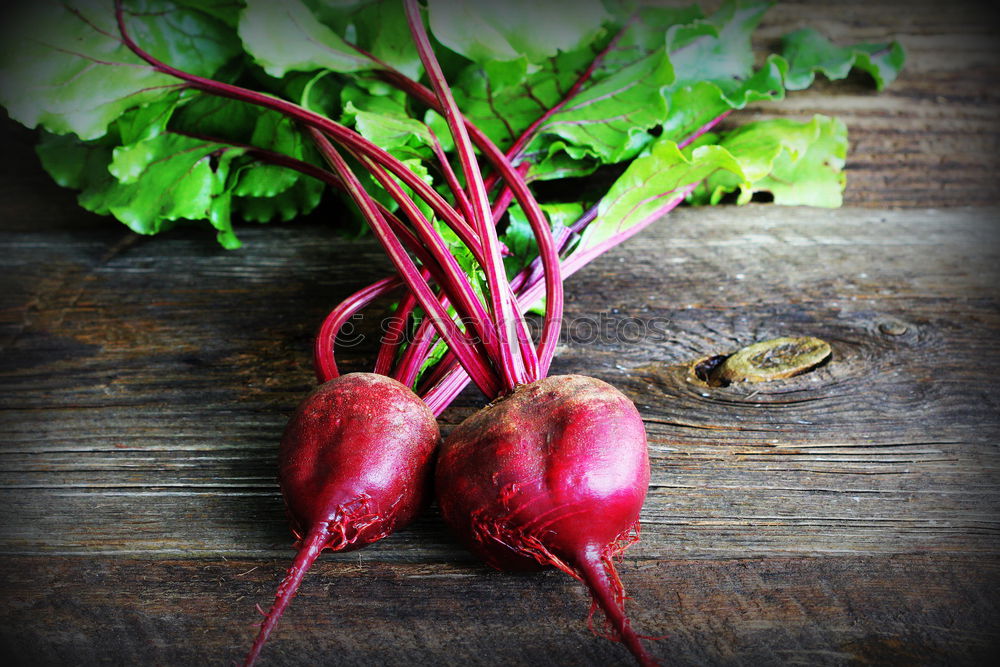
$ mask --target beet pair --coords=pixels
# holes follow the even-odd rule
[[[642,664],[653,664],[623,612],[624,591],[612,562],[638,530],[638,518],[650,477],[644,425],[632,401],[608,384],[586,376],[554,376],[520,386],[468,418],[451,433],[441,447],[436,466],[432,462],[440,437],[433,414],[411,390],[389,377],[366,373],[352,373],[323,384],[302,402],[289,423],[280,448],[280,484],[295,534],[300,537],[299,553],[282,583],[245,663],[252,664],[302,580],[304,573],[323,549],[352,550],[378,540],[412,520],[426,501],[433,470],[436,495],[443,517],[462,542],[490,565],[505,571],[530,570],[554,566],[584,582],[605,613],[615,633]]]

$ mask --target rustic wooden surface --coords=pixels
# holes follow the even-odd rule
[[[1000,209],[996,208],[1000,58],[993,43],[997,24],[986,2],[780,4],[764,22],[763,41],[809,23],[845,42],[898,37],[909,50],[909,65],[897,83],[877,96],[861,76],[747,111],[740,118],[827,113],[844,117],[852,136],[846,208],[834,211],[766,206],[680,210],[575,276],[568,285],[569,336],[557,359],[556,372],[586,372],[617,384],[638,403],[650,436],[654,475],[643,517],[643,536],[621,566],[640,631],[669,637],[651,648],[667,664],[984,664],[1000,638],[1000,418],[997,376],[1000,371]],[[274,476],[275,446],[287,415],[312,383],[308,346],[327,308],[387,266],[371,242],[345,243],[316,216],[290,225],[245,228],[243,251],[222,252],[204,230],[184,230],[154,239],[136,238],[115,223],[84,213],[36,167],[29,134],[7,123],[0,193],[3,231],[0,235],[0,652],[6,664],[225,664],[240,658],[253,633],[254,604],[267,605],[292,551]],[[587,595],[560,573],[510,577],[488,572],[456,546],[433,509],[413,526],[361,552],[323,557],[266,648],[262,664],[601,665],[630,663],[622,647],[590,636],[586,628]],[[832,361],[805,375],[768,384],[706,387],[690,376],[692,362],[779,335],[816,335],[833,345]],[[588,322],[618,324],[629,321],[660,327],[637,342],[587,338]],[[442,417],[446,428],[474,410],[481,398],[470,390]],[[346,356],[363,365],[364,346]]]

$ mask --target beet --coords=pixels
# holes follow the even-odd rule
[[[318,387],[300,404],[286,427],[279,453],[279,480],[292,528],[298,540],[299,553],[279,587],[276,598],[244,663],[251,665],[300,584],[305,573],[323,550],[346,551],[356,549],[381,539],[412,520],[429,499],[433,456],[441,440],[438,425],[430,409],[406,386],[386,376],[369,373],[354,373],[340,376]]]
[[[642,664],[655,664],[632,629],[623,609],[624,591],[612,561],[637,536],[639,515],[650,477],[645,430],[640,415],[631,401],[611,385],[583,375],[553,376],[523,385],[469,417],[446,438],[436,465],[436,495],[444,518],[469,549],[499,570],[530,570],[554,566],[584,582],[607,616],[615,638],[620,639]]]

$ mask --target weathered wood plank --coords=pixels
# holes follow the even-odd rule
[[[1000,609],[994,592],[1000,581],[1000,563],[995,560],[919,556],[787,558],[623,563],[623,577],[631,593],[634,622],[643,632],[670,637],[650,644],[653,655],[673,665],[930,665],[985,664],[998,647]],[[590,635],[586,627],[587,596],[578,583],[556,572],[527,576],[491,575],[478,567],[450,564],[398,565],[321,560],[313,570],[265,650],[261,663],[276,665],[566,665],[627,665],[631,662],[623,647]],[[267,604],[283,565],[270,561],[104,560],[52,558],[0,559],[8,599],[0,610],[0,650],[19,664],[45,665],[68,664],[134,665],[227,664],[237,660],[252,637],[256,603]]]
[[[566,335],[555,370],[596,374],[627,390],[648,422],[654,471],[637,557],[728,557],[798,553],[990,552],[999,546],[997,420],[998,339],[996,209],[872,212],[859,209],[828,211],[754,206],[744,209],[682,210],[574,277],[569,284]],[[205,246],[196,232],[138,243],[108,255],[117,233],[0,236],[0,255],[13,284],[4,297],[8,339],[0,497],[8,511],[0,519],[0,543],[7,552],[223,555],[286,555],[289,541],[273,475],[275,446],[288,413],[313,381],[308,367],[311,333],[325,310],[356,286],[359,277],[378,278],[380,259],[371,241],[346,245],[323,227],[253,229],[246,250],[228,254]],[[713,388],[692,380],[690,366],[699,359],[779,335],[817,335],[833,344],[833,361],[806,375],[772,383]],[[408,531],[369,550],[372,559],[398,561],[463,558],[433,513]],[[455,423],[478,403],[473,391],[444,420]],[[361,364],[365,346],[346,351]],[[378,332],[372,316],[359,330]]]

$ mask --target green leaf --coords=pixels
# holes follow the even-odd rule
[[[377,0],[369,3],[352,15],[353,25],[356,31],[358,44],[377,58],[414,79],[419,80],[423,70],[420,58],[410,32],[403,4],[398,0]]]
[[[105,139],[88,142],[83,142],[71,135],[56,135],[43,131],[36,150],[43,167],[60,186],[81,190],[104,187],[113,180],[107,168],[112,159],[113,143]]]
[[[663,122],[667,118],[668,108],[661,91],[675,78],[665,51],[644,58],[616,72],[577,95],[562,109],[545,122],[539,132],[556,136],[606,163],[615,163],[636,155],[652,139],[647,130]]]
[[[374,112],[356,108],[352,102],[348,102],[344,113],[353,117],[355,129],[363,136],[386,150],[393,151],[402,147],[418,145],[432,146],[434,141],[425,123],[402,114]]]
[[[177,131],[211,136],[225,141],[250,145],[316,164],[318,159],[312,146],[292,121],[276,112],[257,108],[247,103],[200,94],[176,113],[170,128]],[[323,188],[311,178],[291,169],[270,164],[245,156],[233,162],[228,189],[238,199],[233,209],[247,219],[258,222],[267,222],[274,219],[288,220],[299,214],[310,211],[317,206]],[[273,203],[264,203],[268,197],[281,198]],[[301,181],[309,181],[309,185],[302,185]]]
[[[229,222],[221,219],[218,208],[211,212],[214,197],[229,195],[224,192],[230,161],[242,152],[219,144],[171,134],[162,134],[152,139],[114,149],[109,172],[118,179],[101,190],[81,193],[81,204],[92,210],[109,212],[139,234],[154,234],[161,230],[165,221],[207,219],[223,227]]]
[[[234,198],[233,207],[236,214],[247,221],[265,223],[276,219],[286,222],[313,211],[320,203],[325,187],[323,183],[309,177],[300,177],[293,186],[275,195],[266,197],[257,197],[247,196]]]
[[[275,113],[261,113],[250,141],[250,145],[270,150],[301,160],[306,154],[305,140],[292,121]],[[299,172],[280,166],[261,163],[256,163],[242,170],[237,184],[232,193],[238,196],[267,197],[276,195],[293,186],[302,176]]]
[[[452,84],[456,100],[465,115],[501,148],[509,147],[519,135],[549,109],[561,101],[570,88],[595,56],[590,47],[567,53],[561,53],[542,64],[536,65],[523,81],[515,83],[517,74],[525,63],[517,59],[504,67],[471,65],[464,69]]]
[[[424,115],[424,123],[437,139],[446,153],[454,151],[454,144],[448,124],[445,118],[433,110],[428,109]]]
[[[740,82],[752,74],[754,60],[750,42],[751,34],[771,4],[770,2],[741,2],[737,0],[729,0],[711,17],[684,25],[675,25],[666,32],[666,43],[676,75],[673,87],[677,88],[703,81],[711,81],[724,90],[740,88]]]
[[[342,87],[331,74],[331,70],[322,70],[314,74],[309,75],[303,74],[286,76],[284,80],[290,84],[285,89],[291,99],[297,99],[300,105],[310,110],[333,118],[340,107],[339,103]]]
[[[243,7],[243,3],[239,0],[172,0],[177,4],[202,12],[222,22],[231,28],[235,30],[238,24],[240,13]]]
[[[112,214],[138,233],[153,234],[169,228],[174,221],[181,219],[197,220],[206,219],[216,228],[218,241],[226,248],[237,248],[240,243],[233,232],[231,219],[232,197],[226,184],[232,162],[242,151],[173,134],[164,134],[126,146],[114,147],[110,137],[85,143],[69,135],[54,135],[45,133],[37,149],[43,165],[60,185],[80,189],[79,202],[84,208],[100,214]]]
[[[578,178],[590,175],[600,166],[600,162],[592,156],[588,150],[580,150],[575,146],[567,144],[561,139],[549,142],[538,141],[533,146],[543,145],[545,149],[534,149],[539,152],[532,156],[533,161],[528,173],[529,180],[553,180],[565,178]]]
[[[406,94],[394,89],[378,93],[374,93],[368,89],[355,85],[345,85],[341,92],[341,102],[346,111],[343,117],[344,122],[351,122],[354,117],[346,109],[349,103],[356,109],[400,116],[409,117]]]
[[[860,44],[843,47],[838,47],[814,30],[809,28],[796,31],[785,36],[782,41],[783,53],[790,65],[785,84],[789,90],[805,89],[812,84],[816,71],[833,80],[844,79],[853,68],[868,72],[873,78],[879,91],[897,78],[905,60],[904,48],[897,42],[872,44]]]
[[[621,162],[634,156],[653,140],[651,129],[662,125],[664,137],[680,140],[730,108],[741,108],[751,101],[782,98],[786,63],[780,56],[769,57],[755,73],[749,36],[770,4],[765,2],[730,2],[706,20],[696,9],[642,8],[639,19],[629,23],[593,74],[569,102],[541,126],[524,157],[533,163],[532,178],[550,178],[589,173],[597,164]],[[464,109],[503,146],[558,101],[594,56],[589,52],[561,55],[581,58],[569,64],[550,61],[537,70],[521,85],[502,89],[484,67],[468,71],[459,86],[472,100],[462,100]]]
[[[816,114],[810,121],[802,122],[780,118],[750,123],[723,136],[717,145],[728,151],[739,164],[742,172],[741,179],[730,173],[713,174],[691,198],[696,203],[717,204],[727,192],[739,191],[738,204],[748,203],[755,192],[770,192],[776,204],[836,207],[841,204],[844,179],[843,169],[847,144],[846,126],[838,120]]]
[[[639,7],[623,8],[625,3],[615,3],[618,13],[616,23],[624,26],[624,31],[615,47],[605,59],[604,68],[613,71],[619,69],[622,65],[633,62],[665,47],[667,32],[676,26],[688,24],[704,18],[702,11],[695,5],[684,7],[664,7],[645,4]]]
[[[217,230],[216,238],[218,243],[228,250],[240,248],[242,244],[235,234],[232,224],[232,197],[226,196],[218,196],[213,198],[208,210],[208,220]]]
[[[558,51],[573,51],[591,43],[603,29],[602,25],[608,16],[599,0],[505,0],[501,2],[484,2],[480,0],[428,0],[428,22],[433,35],[443,44],[454,51],[480,64],[495,61],[517,60],[523,56],[531,63],[537,63],[556,55]]]
[[[340,72],[356,72],[373,68],[372,61],[358,53],[339,35],[321,22],[311,10],[299,0],[247,0],[239,25],[239,34],[243,41],[244,47],[270,76],[281,77],[291,71],[308,71],[324,69]]]
[[[109,124],[129,109],[173,95],[179,81],[155,71],[128,50],[117,37],[117,29],[110,3],[97,0],[76,0],[69,2],[42,0],[23,6],[4,26],[2,35],[3,51],[0,55],[0,100],[14,119],[30,127],[41,126],[56,134],[74,133],[84,139],[96,139],[105,133]],[[238,42],[225,25],[204,14],[161,0],[146,0],[129,3],[128,8],[136,13],[126,19],[134,38],[151,54],[193,74],[211,76],[221,65],[239,52]]]
[[[787,151],[779,155],[770,174],[753,185],[755,190],[772,192],[774,203],[782,205],[803,205],[834,208],[842,205],[842,195],[845,185],[844,167],[847,147],[847,128],[840,119],[818,117],[814,120],[819,126],[819,134],[803,155],[796,159]]]
[[[261,115],[276,113],[260,109],[250,104],[205,93],[196,93],[188,103],[177,109],[170,121],[170,128],[179,132],[212,136],[222,140],[245,143],[249,141]]]
[[[742,179],[741,166],[726,150],[718,146],[703,146],[694,150],[690,158],[686,157],[673,141],[661,140],[652,145],[651,152],[634,160],[599,202],[597,217],[585,230],[574,253],[593,248],[614,237],[626,233],[631,228],[649,223],[671,199],[682,194],[687,185],[696,184],[718,170],[729,170]]]
[[[729,110],[743,108],[751,102],[783,99],[785,94],[784,81],[789,66],[782,56],[770,54],[756,72],[753,68],[754,58],[749,37],[769,7],[769,2],[730,2],[726,3],[710,18],[672,27],[666,37],[676,76],[668,91],[670,111],[662,127],[662,137],[676,141],[682,141],[697,132],[705,125]]]
[[[117,119],[115,123],[120,143],[128,144],[153,138],[165,131],[170,120],[181,101],[182,95],[178,90],[161,99],[130,110]]]

